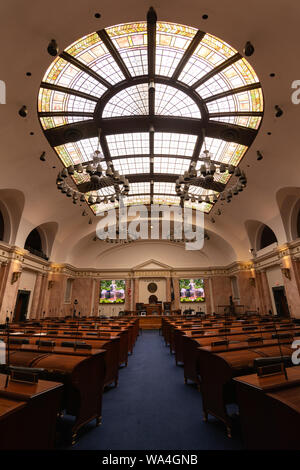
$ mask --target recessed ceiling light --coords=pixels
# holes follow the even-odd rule
[[[95,18],[101,18],[101,14],[99,13],[95,13],[94,17],[95,15]]]

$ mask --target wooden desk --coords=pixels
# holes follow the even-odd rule
[[[247,449],[300,450],[299,430],[300,424],[300,366],[287,369],[288,380],[282,375],[276,375],[260,378],[255,374],[245,376],[234,379],[236,386],[243,436]]]
[[[6,380],[6,375],[0,374],[0,450],[25,449],[53,449],[55,441],[56,418],[61,405],[63,385],[59,383],[41,380],[36,384],[28,384],[9,381],[7,388],[4,387]]]
[[[97,426],[101,422],[102,402],[102,396],[104,384],[105,372],[105,355],[106,351],[100,349],[97,353],[87,356],[78,356],[59,354],[54,354],[40,351],[36,352],[20,350],[11,351],[10,358],[11,365],[45,368],[43,375],[47,380],[63,382],[64,386],[63,401],[61,407],[66,413],[76,417],[75,421],[72,428],[72,442],[75,442],[79,428],[94,419],[96,419]]]
[[[146,309],[147,315],[161,315],[162,313],[162,304],[144,304],[144,308]]]
[[[146,316],[140,316],[139,320],[140,328],[143,329],[160,329],[162,324],[162,316],[160,315],[148,315]]]
[[[208,351],[204,348],[198,348],[197,368],[198,374],[201,378],[202,405],[203,405],[204,420],[208,420],[208,414],[215,416],[224,422],[226,426],[228,436],[231,437],[231,419],[226,410],[226,404],[232,403],[236,403],[235,384],[232,379],[238,376],[247,375],[254,372],[254,359],[264,357],[280,356],[280,350],[278,345],[274,346],[259,347],[255,346],[245,350],[229,351],[217,353]],[[291,355],[292,349],[285,345],[281,345],[281,350],[283,355]]]

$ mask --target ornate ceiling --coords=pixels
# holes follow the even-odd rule
[[[179,204],[180,200],[175,191],[175,180],[190,168],[194,161],[199,171],[205,147],[211,153],[214,161],[237,166],[256,136],[263,116],[263,95],[259,80],[250,64],[233,48],[218,38],[191,27],[178,24],[157,21],[155,10],[149,9],[147,21],[123,24],[103,29],[80,39],[68,47],[55,59],[46,72],[40,87],[38,102],[39,118],[46,137],[65,167],[89,162],[99,140],[104,171],[108,162],[112,162],[113,168],[127,177],[130,183],[130,191],[125,204]],[[189,182],[189,193],[195,195],[197,202],[188,201],[184,204],[209,213],[214,204],[213,197],[223,191],[231,176],[227,171],[223,173],[216,172],[211,182],[198,175]],[[87,200],[91,192],[91,188],[85,174],[75,171],[72,179],[79,192],[85,193]],[[92,190],[92,195],[109,195],[115,192],[109,178],[102,178],[100,187]],[[114,206],[116,203],[95,204],[90,207],[95,214]]]

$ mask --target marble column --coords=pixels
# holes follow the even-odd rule
[[[210,288],[210,278],[205,278],[204,281],[204,287],[205,303],[204,301],[205,310],[206,314],[210,314],[213,312],[212,307],[211,295]],[[202,310],[201,304],[199,304],[199,308],[200,306]]]
[[[134,297],[134,301],[133,310],[136,310],[136,303],[140,302],[139,301],[139,278],[134,278],[134,291],[133,295]]]
[[[15,260],[7,263],[4,267],[4,272],[2,273],[1,294],[1,306],[0,323],[4,322],[7,316],[12,320],[14,312],[20,281],[20,275],[16,281],[12,283],[13,272],[17,272],[20,273],[22,268],[19,262]]]
[[[283,264],[282,268],[290,269],[289,270],[286,276],[283,271],[283,276],[284,284],[289,311],[290,315],[295,318],[300,318],[300,281],[298,275],[298,265],[296,264],[300,262],[296,260],[292,260],[290,256],[285,256],[283,259]]]
[[[171,279],[172,278],[168,277],[166,279],[166,300],[167,302],[171,302]]]
[[[215,308],[215,304],[213,292],[213,286],[212,279],[210,276],[209,281],[209,293],[211,308],[211,313],[216,313]],[[209,313],[208,311],[207,313]]]
[[[237,273],[237,280],[239,289],[240,297],[240,305],[244,305],[244,311],[252,310],[256,310],[255,288],[255,284],[251,281],[252,275],[251,271],[245,271],[241,271]]]
[[[41,294],[42,282],[42,273],[38,272],[36,274],[36,279],[33,292],[32,297],[31,309],[29,313],[29,317],[30,319],[34,318],[38,318],[38,310],[39,302]]]
[[[273,312],[272,304],[269,285],[266,273],[265,271],[256,271],[255,274],[257,290],[258,290],[259,302],[260,303],[259,308],[259,313],[262,315],[268,314],[269,310],[271,310],[273,314],[277,312]]]
[[[129,310],[132,308],[130,308],[132,292],[131,289],[131,279],[126,279],[125,282],[125,303],[124,308],[125,310]]]
[[[179,283],[179,279],[177,278],[173,278],[174,297],[174,309],[177,310],[181,308],[180,304],[180,300]]]

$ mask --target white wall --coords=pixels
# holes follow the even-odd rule
[[[36,279],[36,273],[29,271],[24,270],[26,271],[22,271],[20,279],[19,287],[18,288],[19,290],[23,290],[30,291],[30,295],[29,300],[27,312],[27,318],[29,318],[31,311],[31,307],[33,295]]]
[[[267,269],[266,273],[269,286],[272,304],[274,314],[277,314],[276,306],[275,305],[272,287],[284,286],[284,283],[281,270],[279,266],[278,266],[271,268]]]
[[[152,279],[148,278],[149,279],[140,279],[139,282],[139,298],[138,302],[149,304],[149,297],[150,295],[154,295],[157,297],[158,301],[162,301],[163,302],[167,301],[166,294],[166,279],[155,279],[157,278]],[[157,291],[153,294],[149,292],[147,287],[150,282],[155,282],[157,285]]]
[[[119,312],[120,311],[124,311],[125,307],[125,303],[123,304],[99,304],[98,310],[98,314],[100,315],[113,316],[118,316]]]

